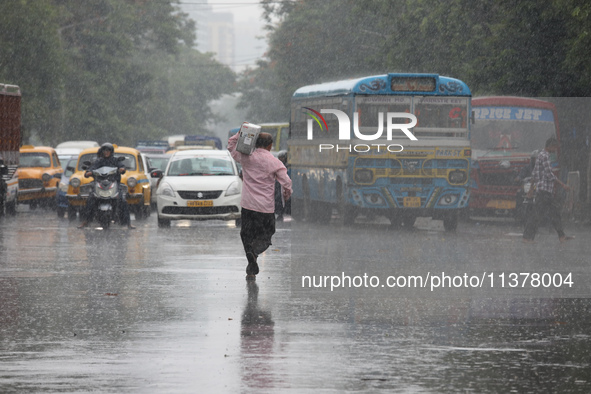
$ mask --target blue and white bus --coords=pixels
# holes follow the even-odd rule
[[[471,92],[467,85],[459,80],[434,74],[387,74],[307,86],[297,89],[293,95],[291,103],[289,154],[293,182],[292,213],[295,217],[310,221],[330,221],[335,207],[344,224],[352,224],[358,214],[387,216],[394,226],[412,226],[418,216],[429,216],[443,221],[446,230],[456,230],[459,211],[467,207],[469,198]]]

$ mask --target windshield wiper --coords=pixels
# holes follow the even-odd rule
[[[516,147],[498,147],[488,148],[488,150],[515,150],[519,148],[520,147],[514,146]]]

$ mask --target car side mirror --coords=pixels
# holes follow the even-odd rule
[[[163,173],[162,170],[158,169],[153,169],[152,171],[151,169],[150,176],[153,178],[161,178],[163,177]]]

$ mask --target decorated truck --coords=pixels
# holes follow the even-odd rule
[[[5,211],[9,214],[16,214],[18,186],[18,178],[16,172],[19,162],[19,150],[21,143],[21,94],[19,86],[0,83],[0,215],[3,215]]]

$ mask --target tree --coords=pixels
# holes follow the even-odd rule
[[[23,140],[26,141],[31,134],[41,136],[59,133],[61,112],[60,105],[60,97],[66,74],[64,54],[60,49],[58,30],[58,13],[49,0],[21,0],[0,2],[0,68],[0,82],[20,85],[22,93],[22,118]]]

